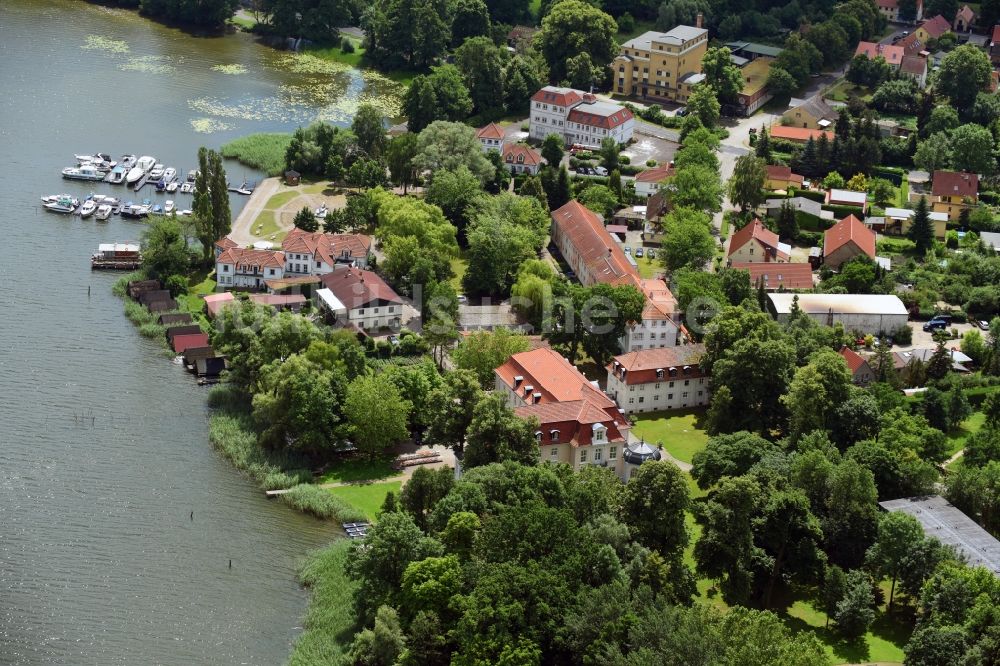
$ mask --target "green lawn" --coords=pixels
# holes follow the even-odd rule
[[[355,46],[355,51],[351,53],[344,53],[339,46],[323,48],[309,48],[304,51],[309,54],[331,62],[336,62],[348,65],[352,67],[360,67],[364,51],[357,40],[351,39]]]
[[[864,86],[858,86],[844,79],[837,83],[827,92],[826,97],[834,101],[847,102],[852,94],[856,95],[867,101],[872,96],[872,91],[868,88]]]
[[[343,499],[364,513],[370,520],[374,520],[386,497],[389,492],[400,492],[402,481],[391,481],[389,482],[343,486],[327,489],[330,493]]]
[[[252,229],[253,233],[257,236],[275,243],[280,243],[283,239],[287,232],[279,229],[274,211],[265,209],[259,214],[254,223]],[[260,231],[257,231],[259,225]]]
[[[301,193],[293,190],[278,193],[270,197],[268,201],[264,204],[264,209],[276,210],[298,197]]]
[[[804,600],[797,600],[787,610],[786,614],[781,614],[786,624],[794,631],[812,630],[823,644],[836,663],[853,664],[876,662],[889,662],[902,663],[904,656],[902,648],[909,638],[911,625],[907,622],[889,619],[883,614],[877,615],[876,620],[870,629],[859,641],[846,641],[824,626],[826,622],[826,615]]]
[[[320,484],[327,483],[373,481],[379,481],[401,475],[399,471],[392,468],[393,457],[389,456],[372,460],[360,458],[346,460],[335,464],[314,482]]]
[[[901,183],[900,187],[898,188],[898,192],[897,205],[900,207],[906,207],[908,203],[909,190],[908,179],[904,178]]]
[[[464,255],[450,259],[451,268],[454,275],[451,279],[450,282],[455,289],[459,294],[463,293],[462,281],[468,267],[468,260]]]
[[[686,409],[630,415],[634,423],[633,434],[653,444],[662,443],[664,448],[673,456],[679,460],[690,463],[694,454],[704,448],[708,440],[708,436],[701,426],[704,414],[703,410]]]
[[[964,447],[965,442],[968,437],[978,432],[985,422],[985,414],[982,412],[975,412],[954,430],[947,433],[948,443],[949,441],[948,454],[949,456],[955,453]]]
[[[203,295],[214,293],[216,286],[216,282],[214,278],[214,270],[202,269],[189,276],[189,280],[188,293],[180,296],[177,300],[181,309],[195,315],[201,315],[204,310],[204,302],[202,298]]]
[[[248,31],[252,29],[257,23],[254,19],[238,16],[234,16],[229,19],[229,23],[236,25]]]
[[[639,273],[642,278],[654,278],[663,272],[663,266],[658,259],[650,260],[648,255],[636,260],[638,265]]]

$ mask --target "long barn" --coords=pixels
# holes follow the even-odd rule
[[[890,335],[901,326],[906,326],[909,318],[908,311],[900,299],[893,295],[873,295],[855,294],[773,293],[768,295],[770,312],[779,322],[786,323],[791,313],[794,299],[798,297],[798,307],[807,315],[822,325],[831,326],[840,322],[848,332],[878,335]]]

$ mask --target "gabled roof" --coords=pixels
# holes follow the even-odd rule
[[[221,251],[231,248],[238,247],[240,245],[227,236],[215,241],[215,248]]]
[[[831,188],[827,194],[827,202],[836,205],[844,205],[864,207],[867,203],[867,193],[843,189]]]
[[[477,130],[476,135],[477,139],[503,139],[505,135],[502,127],[495,123],[492,122]]]
[[[879,8],[884,9],[890,10],[894,10],[898,8],[898,0],[877,0],[877,4]]]
[[[552,86],[545,86],[535,93],[530,99],[534,101],[568,107],[578,103],[583,100],[583,92],[570,88],[564,88]]]
[[[349,310],[364,307],[381,302],[397,304],[401,304],[402,300],[380,276],[372,271],[340,265],[334,268],[332,272],[320,277],[322,284],[332,292],[340,302],[344,304]]]
[[[575,367],[557,352],[548,347],[544,347],[512,355],[504,364],[495,369],[495,374],[506,386],[520,393],[531,387],[530,394],[537,393],[541,394],[535,404],[572,401],[588,399],[602,409],[616,408],[615,403],[597,388]]]
[[[863,252],[871,258],[875,259],[876,241],[876,234],[868,228],[857,218],[853,215],[849,215],[827,230],[824,235],[824,255],[829,256],[851,241]]]
[[[772,125],[769,131],[771,138],[802,142],[803,143],[807,142],[809,138],[818,139],[824,134],[831,143],[835,137],[834,132],[827,130],[816,130],[805,128],[777,125]]]
[[[920,27],[932,38],[936,39],[947,32],[951,31],[951,24],[940,14],[923,22]]]
[[[607,232],[597,215],[575,200],[571,201],[551,213],[552,222],[566,237],[587,266],[596,281],[615,285],[632,283],[632,276],[637,277],[637,272],[625,256],[623,251]]]
[[[525,419],[534,418],[538,420],[540,436],[539,443],[544,446],[548,444],[567,443],[576,446],[593,444],[593,434],[603,426],[605,430],[604,442],[622,442],[625,438],[622,432],[630,427],[627,421],[613,410],[609,411],[602,410],[589,399],[523,406],[513,409],[516,415]]]
[[[529,146],[519,143],[513,144],[504,144],[502,148],[502,158],[504,163],[531,166],[538,166],[541,162],[541,155]]]
[[[959,19],[963,19],[966,24],[972,23],[975,17],[975,12],[966,4],[957,12],[956,17],[956,21]]]
[[[625,383],[630,384],[656,380],[656,370],[664,370],[664,374],[669,376],[669,368],[683,369],[686,365],[694,371],[686,376],[702,376],[697,367],[699,362],[705,351],[705,344],[691,344],[671,347],[638,350],[615,356],[612,362],[607,366],[610,372],[620,372],[623,368],[626,372]],[[636,381],[627,381],[634,377]],[[645,375],[646,371],[653,371]]]
[[[665,281],[658,279],[637,279],[639,290],[645,295],[646,299],[642,317],[644,321],[670,319],[677,311],[678,302],[669,289]]]
[[[247,267],[272,268],[284,268],[284,253],[280,251],[232,247],[225,250],[220,254],[216,261],[221,264],[228,264],[236,266],[235,272],[243,272]]]
[[[768,179],[773,180],[778,180],[801,183],[803,182],[803,176],[798,174],[794,174],[790,167],[778,165],[767,165],[765,169]]]
[[[905,49],[897,45],[885,45],[864,41],[859,42],[855,52],[855,56],[863,54],[873,60],[879,56],[883,57],[888,64],[897,66],[900,65],[905,54]]]
[[[838,117],[838,113],[827,103],[820,93],[806,100],[801,104],[786,111],[784,115],[790,115],[796,111],[801,111],[806,113],[817,120],[822,119],[834,120]]]
[[[744,246],[749,242],[756,241],[762,245],[779,253],[779,238],[777,234],[772,231],[768,230],[760,220],[755,218],[752,222],[744,226],[734,233],[730,241],[730,246],[729,255],[733,254]]]
[[[853,350],[845,345],[839,350],[839,353],[844,359],[852,375],[858,372],[858,370],[867,365],[867,361]]]
[[[222,308],[235,301],[233,294],[229,292],[208,294],[203,297],[206,304],[206,307],[209,317],[213,318],[217,316],[219,312]]]
[[[332,266],[340,259],[355,259],[367,257],[371,244],[371,237],[358,234],[328,234],[317,232],[307,232],[298,228],[293,228],[286,236],[282,242],[282,250],[287,253],[306,253],[316,260]]]
[[[682,25],[678,25],[668,32],[648,31],[622,44],[622,48],[650,51],[652,43],[662,43],[674,46],[679,46],[708,32],[704,28]]]
[[[934,171],[932,179],[932,196],[946,196],[977,197],[979,180],[977,174],[963,172],[941,171]]]
[[[662,164],[643,171],[636,175],[635,182],[654,183],[658,183],[669,177],[674,175],[674,168],[669,164]]]
[[[732,269],[749,271],[751,285],[762,284],[767,289],[805,290],[813,288],[812,266],[807,263],[781,263],[759,262],[751,263],[735,262],[731,265]]]
[[[588,94],[584,94],[584,103],[575,106],[569,113],[567,119],[568,121],[605,129],[612,129],[621,125],[633,118],[632,112],[626,108],[609,102],[597,101],[588,101]]]
[[[908,55],[903,58],[900,68],[901,72],[919,77],[925,75],[927,68],[927,59],[919,55]]]

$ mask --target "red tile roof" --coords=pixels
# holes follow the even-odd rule
[[[568,115],[567,121],[605,129],[612,129],[621,125],[633,118],[633,114],[626,108],[618,106],[616,110],[610,113],[599,113],[588,110],[577,108],[572,109]]]
[[[845,360],[849,369],[853,375],[860,369],[867,364],[865,359],[850,348],[845,345],[839,351],[839,353]]]
[[[215,247],[218,249],[223,251],[227,249],[232,248],[239,247],[239,244],[234,241],[227,236],[215,241]]]
[[[495,123],[492,122],[477,130],[476,135],[477,139],[503,139],[505,135],[502,127]]]
[[[876,234],[872,231],[854,215],[849,215],[826,231],[824,237],[824,256],[829,256],[849,242],[853,242],[859,249],[871,258],[875,259],[876,241]]]
[[[932,178],[932,196],[939,196],[976,197],[978,192],[978,175],[973,173],[945,171],[934,171]]]
[[[801,185],[804,179],[802,175],[794,174],[790,167],[778,165],[767,165],[765,168],[768,180],[779,180],[797,183]]]
[[[1000,43],[1000,25],[994,25],[992,32],[991,41],[991,45],[993,44]]]
[[[732,264],[731,269],[746,270],[750,273],[750,281],[753,286],[762,282],[765,289],[775,289],[782,288],[789,290],[810,289],[814,286],[812,276],[812,267],[807,263],[747,263],[737,262]]]
[[[191,334],[184,334],[175,336],[172,341],[172,348],[177,353],[182,353],[188,348],[209,346],[209,339],[207,333],[193,333]]]
[[[898,0],[877,0],[877,4],[880,8],[892,10],[896,9],[898,6]]]
[[[658,183],[674,175],[674,171],[673,167],[669,165],[659,165],[653,168],[644,170],[635,176],[636,182],[641,182]]]
[[[956,20],[963,19],[966,24],[971,24],[975,17],[975,12],[966,4],[957,12],[956,16]]]
[[[300,253],[309,255],[314,261],[321,261],[331,266],[335,265],[339,259],[345,260],[364,259],[368,255],[372,242],[369,236],[357,234],[327,234],[319,232],[308,232],[298,228],[293,228],[286,236],[282,242],[282,250],[286,253]]]
[[[223,251],[217,259],[217,263],[235,265],[234,273],[245,272],[246,268],[258,267],[263,268],[269,267],[284,268],[284,253],[280,251],[268,250],[261,250],[246,248],[231,247]]]
[[[609,374],[614,374],[626,384],[631,385],[674,379],[687,379],[709,376],[701,370],[698,364],[706,349],[703,343],[679,346],[639,350],[616,356],[607,367]]]
[[[570,88],[560,88],[552,86],[545,86],[535,93],[530,100],[567,107],[582,101],[582,96],[580,92]]]
[[[233,294],[229,292],[223,292],[221,293],[208,294],[203,297],[206,305],[207,312],[210,318],[216,317],[221,309],[235,301]]]
[[[770,131],[771,138],[786,140],[805,143],[810,138],[819,139],[822,135],[826,135],[831,142],[834,138],[834,132],[826,130],[811,129],[786,126],[776,124],[771,126]]]
[[[611,238],[597,215],[574,199],[550,214],[553,223],[567,239],[587,266],[591,275],[596,282],[608,283],[616,285],[634,283],[633,278],[638,277],[636,270],[629,262],[620,246]]]
[[[329,288],[337,298],[349,310],[379,303],[401,304],[402,300],[380,276],[372,271],[352,267],[338,266],[331,273],[321,276],[320,280],[324,287]]]
[[[923,57],[919,55],[908,55],[903,58],[900,69],[902,73],[910,74],[918,77],[922,76],[926,73],[927,65],[927,60]]]
[[[544,347],[512,355],[504,364],[495,369],[495,374],[507,387],[516,390],[521,396],[529,385],[532,393],[542,394],[536,404],[582,400],[586,399],[596,404],[600,409],[617,409],[615,403],[588,380],[583,374],[556,351]],[[520,382],[514,379],[521,376]]]
[[[555,403],[527,405],[515,408],[514,413],[521,418],[536,418],[539,422],[539,430],[541,434],[540,445],[568,443],[574,446],[589,445],[593,442],[594,424],[602,424],[606,427],[605,440],[611,442],[620,442],[625,440],[622,431],[629,427],[627,421],[619,414],[611,414],[601,409],[588,399]]]
[[[779,238],[777,234],[767,229],[759,219],[755,219],[750,223],[745,225],[733,234],[730,241],[729,255],[733,254],[749,242],[755,240],[765,247],[773,250],[778,254]]]
[[[920,26],[931,38],[936,39],[947,32],[951,31],[951,24],[940,14],[923,22]]]
[[[636,285],[646,297],[646,302],[642,316],[644,321],[672,319],[678,308],[678,303],[664,280],[658,279],[640,279]]]
[[[873,60],[881,55],[888,64],[897,66],[900,65],[905,54],[905,49],[897,45],[886,45],[863,41],[858,44],[855,52],[855,56],[862,54]]]
[[[525,144],[516,143],[514,144],[504,144],[502,151],[502,155],[504,163],[509,164],[532,166],[538,166],[541,161],[541,154]]]

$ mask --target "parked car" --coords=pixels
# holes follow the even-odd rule
[[[990,325],[988,321],[984,320],[979,320],[975,323],[981,330],[988,331],[990,327]]]
[[[601,176],[607,176],[608,172],[606,168],[602,166],[599,166],[594,169],[595,174]]]
[[[637,248],[635,252],[635,256],[639,258],[643,257],[644,252],[643,248],[639,247],[641,248]]]
[[[468,303],[468,299],[466,295],[462,294],[461,294],[457,296],[457,302],[460,304],[466,304]]]
[[[654,259],[656,257],[654,249],[649,249],[647,253],[647,257],[650,259]]]
[[[926,332],[937,330],[942,330],[948,327],[950,323],[949,319],[935,317],[923,325],[922,329]]]
[[[624,249],[625,254],[631,255],[632,253],[632,248],[629,246],[625,246]]]
[[[681,107],[676,111],[675,115],[678,117],[683,117],[687,115],[688,111],[686,107]]]

